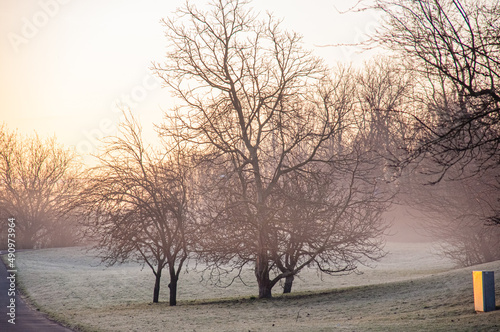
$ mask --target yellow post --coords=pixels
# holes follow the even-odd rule
[[[473,271],[474,302],[475,310],[477,311],[486,312],[495,310],[495,298],[494,275],[494,271]]]

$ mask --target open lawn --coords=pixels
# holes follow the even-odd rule
[[[257,300],[252,297],[258,292],[250,269],[244,273],[244,283],[238,281],[226,288],[216,287],[206,282],[200,282],[202,275],[192,270],[193,264],[181,277],[179,287],[179,306],[168,307],[168,279],[164,278],[159,304],[152,304],[153,275],[147,266],[142,270],[139,264],[128,264],[107,268],[81,248],[64,248],[33,251],[19,253],[17,261],[21,285],[31,301],[41,310],[73,327],[89,331],[301,331],[500,331],[500,311],[477,314],[473,311],[472,270],[492,270],[496,272],[497,298],[500,298],[500,261],[465,269],[454,269],[451,263],[432,255],[428,244],[389,243],[386,249],[391,253],[372,267],[362,267],[362,275],[354,275],[319,278],[314,270],[304,272],[296,282],[291,296],[278,297],[279,287],[274,288],[276,298],[269,300]]]

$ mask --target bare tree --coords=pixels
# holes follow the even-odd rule
[[[9,132],[4,126],[0,126],[0,214],[4,219],[12,217],[16,219],[16,241],[19,248],[33,248],[37,246],[57,245],[56,234],[64,234],[68,241],[60,244],[73,245],[77,231],[74,221],[74,216],[69,214],[69,199],[78,188],[79,184],[78,178],[81,166],[74,153],[58,144],[54,138],[43,140],[36,135],[29,137],[23,137],[14,132]]]
[[[280,24],[270,14],[265,20],[258,19],[248,7],[248,1],[223,0],[210,2],[211,10],[204,13],[188,2],[185,7],[177,11],[177,16],[164,21],[170,46],[165,63],[154,64],[155,71],[182,102],[182,106],[166,113],[166,124],[162,127],[163,131],[197,147],[209,167],[204,179],[211,184],[200,220],[213,233],[201,241],[206,250],[204,255],[213,261],[234,264],[241,267],[250,262],[255,265],[255,274],[259,288],[259,298],[272,297],[272,288],[282,279],[291,277],[311,263],[319,266],[334,265],[329,272],[351,270],[359,255],[377,252],[381,246],[366,246],[367,241],[354,249],[341,240],[342,235],[335,225],[343,217],[342,204],[350,205],[349,194],[355,185],[338,188],[345,196],[336,200],[320,199],[319,192],[327,189],[316,187],[314,174],[325,165],[336,164],[330,150],[350,141],[353,134],[352,119],[349,115],[352,110],[352,82],[347,83],[347,70],[337,70],[335,79],[331,79],[323,63],[301,47],[301,38],[296,34],[280,30]],[[291,220],[284,211],[296,208],[297,198],[283,195],[287,188],[284,182],[298,180],[300,174],[310,174],[297,188],[315,190],[301,220]],[[379,228],[369,219],[366,224],[367,236],[378,236]],[[318,230],[324,228],[324,235],[306,233],[308,225]],[[340,254],[344,244],[346,254],[350,249],[352,256]],[[325,212],[315,211],[314,205],[322,207]],[[279,204],[284,209],[280,214]]]
[[[188,207],[189,199],[189,170],[183,150],[171,150],[161,153],[146,145],[141,138],[141,128],[133,117],[128,116],[121,127],[121,136],[110,138],[103,153],[98,156],[99,165],[90,170],[88,184],[77,199],[77,207],[88,214],[87,223],[88,235],[97,240],[95,248],[99,250],[102,260],[109,264],[122,263],[128,260],[134,260],[147,264],[155,275],[153,302],[159,302],[160,283],[163,269],[167,268],[169,275],[170,305],[176,305],[178,280],[189,253],[189,241],[188,237],[189,227]]]
[[[328,274],[347,273],[356,270],[358,265],[370,260],[375,260],[383,256],[381,236],[387,227],[381,217],[382,212],[387,209],[391,195],[382,191],[375,178],[373,170],[374,164],[362,160],[363,156],[351,154],[352,159],[305,173],[301,172],[287,174],[282,180],[273,201],[277,210],[272,251],[274,256],[273,260],[278,271],[286,276],[283,293],[290,293],[294,277],[305,266],[315,267],[320,271]]]
[[[436,183],[452,177],[457,180],[470,176],[479,176],[491,170],[498,172],[500,157],[499,77],[500,73],[500,3],[496,0],[491,1],[459,0],[373,0],[366,6],[382,11],[385,15],[385,22],[373,37],[372,41],[389,49],[395,56],[399,56],[413,68],[415,80],[420,82],[421,89],[413,98],[421,100],[424,107],[417,109],[412,107],[400,111],[412,115],[415,119],[416,138],[408,156],[402,160],[402,167],[413,161],[425,162],[424,172],[429,176],[429,183]],[[497,222],[500,209],[496,208],[489,217],[489,221]],[[500,189],[497,178],[491,184],[496,188],[497,194]]]
[[[428,108],[418,113],[413,113],[419,122],[422,132],[419,144],[414,152],[414,156],[429,155],[438,167],[435,173],[439,175],[438,182],[453,165],[466,165],[474,159],[479,171],[489,167],[498,167],[499,160],[499,122],[500,28],[499,1],[439,0],[396,1],[376,0],[374,7],[386,13],[386,22],[375,36],[374,40],[399,54],[409,62],[413,61],[416,74],[428,79],[426,88],[431,98]]]
[[[363,67],[358,70],[355,77],[357,83],[355,92],[357,109],[354,118],[358,129],[357,138],[357,145],[362,146],[364,151],[373,151],[372,162],[378,162],[379,179],[388,183],[395,181],[400,174],[400,166],[404,161],[415,144],[414,118],[405,113],[404,110],[418,108],[423,104],[414,98],[416,87],[412,73],[411,68],[407,68],[392,59],[379,57],[366,62]]]

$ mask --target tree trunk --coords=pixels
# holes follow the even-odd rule
[[[286,277],[285,281],[284,288],[283,292],[284,294],[291,293],[292,285],[293,285],[294,275],[290,275]]]
[[[170,306],[176,306],[177,289],[178,279],[176,275],[175,270],[171,270],[170,273],[170,282],[168,286],[170,290],[170,295],[169,302]]]
[[[160,286],[161,274],[161,269],[158,269],[158,270],[155,275],[155,282],[153,298],[153,303],[158,303],[159,299]]]
[[[35,243],[35,232],[33,228],[33,227],[28,226],[24,226],[24,224],[17,219],[15,220],[16,238],[16,249],[34,249]]]
[[[259,290],[259,298],[272,298],[272,286],[271,281],[269,275],[269,268],[268,264],[267,259],[263,258],[260,254],[256,262],[255,273],[257,279]]]
[[[26,236],[21,237],[17,249],[34,249],[35,245],[35,241],[33,238],[35,237],[32,235],[24,235]]]

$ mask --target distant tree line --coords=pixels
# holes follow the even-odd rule
[[[7,218],[16,218],[16,249],[30,249],[35,247],[60,246],[68,246],[76,244],[80,235],[76,229],[78,216],[72,214],[69,206],[75,193],[81,186],[82,182],[79,176],[82,166],[74,153],[58,144],[54,138],[44,140],[36,135],[25,137],[10,131],[3,124],[0,128],[0,215],[2,219],[0,230],[2,247],[7,248]]]

